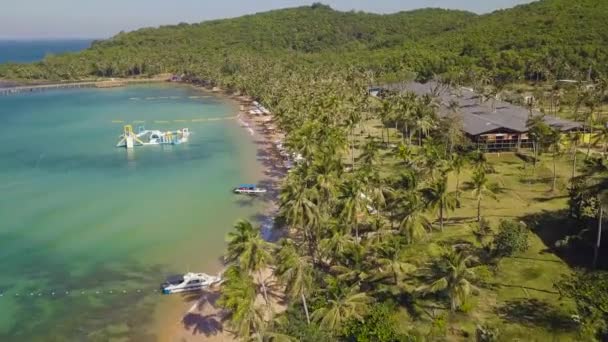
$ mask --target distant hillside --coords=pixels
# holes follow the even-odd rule
[[[323,5],[278,10],[229,19],[211,21],[190,25],[186,24],[142,29],[128,33],[121,33],[111,39],[94,43],[92,48],[81,53],[50,57],[43,62],[26,66],[0,66],[0,77],[15,78],[75,79],[90,76],[128,76],[169,72],[199,73],[203,70],[220,78],[225,74],[231,75],[253,59],[273,60],[290,64],[316,65],[329,63],[372,70],[379,74],[414,71],[425,77],[459,69],[460,73],[480,68],[508,80],[582,77],[590,72],[592,76],[608,72],[608,23],[603,16],[608,12],[608,0],[545,0],[480,16],[468,12],[436,9],[427,9],[384,15],[355,12],[340,12]]]
[[[604,0],[545,0],[477,17],[471,24],[453,31],[445,33],[428,41],[426,47],[431,50],[447,50],[453,55],[472,60],[480,66],[505,72],[516,70],[525,70],[528,77],[533,78],[537,72],[545,74],[549,73],[559,77],[577,77],[576,72],[586,72],[590,68],[595,72],[599,71],[606,72],[608,63],[608,1]]]
[[[340,12],[323,5],[278,10],[230,19],[210,21],[192,25],[184,24],[163,27],[156,29],[143,29],[125,34],[120,34],[110,40],[99,43],[98,48],[117,46],[141,45],[174,45],[189,44],[201,47],[221,49],[237,49],[246,48],[262,51],[270,51],[278,49],[310,53],[313,52],[384,48],[401,45],[409,41],[416,41],[464,27],[475,15],[469,12],[428,9],[385,15],[372,14],[360,12]]]

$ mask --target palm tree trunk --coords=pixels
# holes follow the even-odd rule
[[[352,170],[356,169],[355,168],[354,148],[355,146],[354,128],[354,126],[352,129],[351,127],[351,156]]]
[[[589,158],[590,154],[591,145],[592,131],[593,131],[591,127],[590,118],[587,123],[589,127],[589,141],[587,144],[587,149],[586,158]],[[592,116],[592,115],[593,114],[589,115]]]
[[[396,119],[395,123],[395,127],[394,127],[397,132],[398,132],[398,122]]]
[[[535,176],[535,172],[537,164],[538,148],[538,147],[536,142],[533,142],[533,171],[532,175],[533,177]]]
[[[444,208],[443,201],[441,201],[439,211],[440,229],[442,231],[443,231],[444,225],[444,219],[443,214]]]
[[[556,187],[556,177],[557,179],[556,170],[556,157],[557,157],[555,153],[554,152],[553,159],[553,178],[551,191],[555,191]]]
[[[477,222],[481,222],[481,196],[479,196],[477,202]]]
[[[603,208],[600,203],[599,213],[598,226],[596,243],[594,247],[594,252],[593,263],[592,268],[596,270],[597,264],[601,242],[602,227],[603,213]]]
[[[305,313],[307,320],[308,325],[310,325],[310,318],[308,309],[307,304],[306,297],[305,299],[304,293],[301,293],[301,298],[303,305]]]
[[[456,175],[456,194],[457,198],[460,198],[460,189],[459,185],[460,177],[460,172],[457,172]]]
[[[258,275],[260,283],[261,283],[263,294],[264,299],[267,305],[270,305],[268,298],[267,291],[266,287],[265,282],[262,278],[262,275],[261,270],[258,270]]]
[[[577,153],[577,148],[576,144],[575,144],[573,156],[572,170],[572,174],[571,179],[574,179],[576,176],[576,171]]]
[[[358,224],[358,220],[359,219],[355,218],[355,223],[354,221],[355,229],[355,235],[357,244],[359,244],[359,233]]]

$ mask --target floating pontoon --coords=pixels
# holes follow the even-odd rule
[[[173,131],[147,130],[142,126],[138,127],[138,131],[136,134],[130,124],[123,127],[123,132],[117,145],[115,146],[120,147],[132,148],[135,146],[155,145],[168,144],[175,145],[187,142],[190,135],[189,129],[185,128]]]
[[[163,294],[171,294],[192,291],[198,291],[209,287],[222,281],[220,276],[213,276],[203,273],[185,273],[187,274],[168,277],[167,279],[160,287]]]
[[[233,192],[237,194],[248,194],[253,195],[258,194],[262,194],[267,192],[267,190],[262,188],[258,188],[256,185],[250,184],[242,184],[235,188],[234,188]]]

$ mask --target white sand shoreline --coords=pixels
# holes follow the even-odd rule
[[[204,91],[212,91],[235,101],[240,107],[237,121],[244,128],[243,132],[252,136],[256,145],[258,157],[263,173],[263,186],[269,190],[267,196],[261,199],[265,202],[265,207],[261,213],[261,227],[264,238],[270,241],[277,241],[281,235],[274,229],[274,221],[278,211],[278,201],[279,185],[287,170],[274,142],[282,139],[282,134],[272,130],[267,126],[272,124],[272,115],[251,115],[248,109],[252,106],[254,101],[250,97],[229,94],[216,88],[212,90],[193,86]],[[220,295],[218,288],[193,294],[181,307],[182,312],[171,313],[169,322],[159,322],[162,326],[158,337],[159,341],[178,342],[195,342],[202,341],[221,342],[236,341],[235,336],[225,329],[225,312],[218,308],[215,304]],[[265,271],[265,277],[271,277],[271,270]]]

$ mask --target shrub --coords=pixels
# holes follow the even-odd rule
[[[458,309],[459,311],[465,314],[467,314],[471,312],[475,309],[475,305],[476,306],[473,300],[469,299],[468,298]]]
[[[280,320],[280,324],[277,328],[277,332],[290,336],[301,342],[332,342],[336,339],[329,333],[321,329],[318,324],[314,323],[314,322],[308,325],[301,308],[296,305],[291,305],[285,313],[285,320]]]
[[[478,242],[483,245],[486,238],[492,234],[492,229],[490,224],[488,220],[484,218],[482,218],[480,222],[476,222],[470,226]]]
[[[582,178],[573,180],[569,188],[569,198],[570,216],[578,220],[592,219],[597,217],[598,207],[599,209],[597,197],[589,189],[589,187],[584,178]]]
[[[528,249],[528,237],[529,231],[527,227],[524,223],[510,220],[505,220],[500,223],[499,232],[495,238],[494,243],[494,252],[497,257],[505,257],[524,252]]]
[[[384,303],[374,307],[369,314],[364,317],[363,321],[352,320],[346,324],[344,331],[344,336],[345,340],[355,342],[383,342],[406,341],[410,340],[407,336],[399,334],[397,330],[398,323],[393,315],[395,311],[395,306],[390,303]]]
[[[479,342],[491,342],[498,341],[499,330],[497,328],[493,328],[487,325],[477,325],[476,330],[476,341]]]
[[[447,328],[448,324],[447,315],[441,314],[433,319],[432,325],[426,340],[443,340],[447,334]]]

